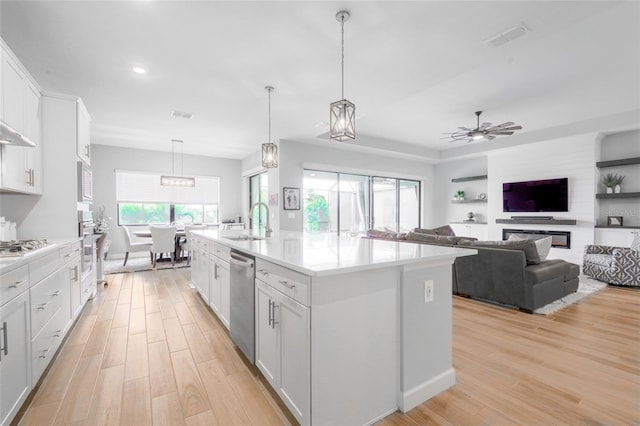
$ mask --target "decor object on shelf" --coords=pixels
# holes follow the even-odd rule
[[[475,220],[475,216],[474,212],[471,211],[467,213],[467,218],[463,221],[468,222],[474,222]]]
[[[330,137],[339,141],[344,141],[348,139],[355,139],[355,105],[349,101],[345,99],[344,94],[344,24],[350,17],[349,11],[341,11],[336,14],[336,20],[341,23],[341,63],[342,99],[330,104]]]
[[[464,200],[465,195],[465,191],[463,190],[459,190],[454,193],[454,199],[457,200]]]
[[[444,137],[441,139],[451,139],[450,142],[463,141],[467,141],[467,143],[480,140],[492,140],[499,135],[513,135],[515,130],[521,130],[523,126],[514,126],[514,122],[507,122],[494,126],[490,123],[485,122],[480,125],[479,120],[482,111],[476,111],[475,114],[477,118],[477,125],[475,129],[460,126],[458,131],[450,133],[442,133],[449,136]]]
[[[623,225],[623,216],[608,216],[607,221],[607,226],[618,227],[622,227]]]
[[[284,187],[283,190],[283,210],[300,210],[300,188]]]
[[[111,219],[111,217],[106,217],[105,212],[105,207],[103,204],[98,210],[94,217],[94,233],[99,234],[103,234],[108,233],[109,229],[109,222]]]
[[[172,142],[172,176],[164,175],[161,176],[161,186],[166,186],[195,187],[195,177],[183,177],[183,141],[174,139],[170,142]],[[180,156],[181,164],[180,176],[175,175],[175,146],[176,142],[180,144],[181,150]]]
[[[640,287],[640,252],[634,250],[630,248],[598,245],[586,245],[583,260],[583,273],[588,276],[607,283],[616,285],[627,286]]]
[[[603,182],[606,187],[606,193],[620,193],[621,191],[620,185],[625,178],[625,176],[621,176],[616,174],[611,173],[607,173],[603,178]]]
[[[274,90],[274,87],[270,86],[266,86],[265,89],[268,93],[268,138],[267,143],[262,144],[262,166],[266,168],[278,168],[278,148],[276,144],[271,141],[271,104],[270,100],[271,94]]]

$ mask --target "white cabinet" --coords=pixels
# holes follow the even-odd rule
[[[635,229],[625,228],[621,228],[617,229],[609,227],[610,228],[595,228],[595,244],[608,246],[621,247],[630,247],[631,244],[636,234],[640,233],[640,228]]]
[[[66,265],[70,291],[70,318],[75,319],[79,314],[83,306],[81,303],[81,283],[80,279],[81,267],[81,259],[79,255]]]
[[[12,420],[29,394],[31,387],[31,348],[29,302],[29,292],[25,290],[22,294],[0,307],[0,425],[10,424]],[[1,285],[5,285],[4,281]]]
[[[479,240],[488,240],[488,224],[484,223],[450,223],[449,225],[453,230],[456,236],[475,238]]]
[[[88,165],[90,165],[91,159],[91,143],[90,139],[91,131],[91,119],[86,108],[81,100],[78,98],[76,114],[77,131],[76,140],[76,151],[77,155],[82,161]]]
[[[214,311],[228,330],[230,323],[230,267],[229,262],[212,253],[208,253],[209,275],[209,304]],[[222,251],[211,245],[212,252],[223,255]]]
[[[42,159],[41,136],[41,96],[40,91],[36,84],[29,78],[16,58],[3,45],[2,50],[1,78],[2,94],[0,102],[2,106],[2,118],[5,123],[34,142],[38,146],[32,147],[2,145],[1,152],[2,159],[0,188],[9,191],[38,194],[42,194]]]
[[[209,264],[207,256],[203,249],[199,240],[194,239],[192,244],[191,275],[191,283],[198,291],[205,302],[209,303],[210,292],[209,277]]]
[[[302,424],[310,424],[310,309],[267,284],[260,279],[256,278],[256,365],[264,375],[297,419]],[[278,279],[286,282],[287,286],[297,285],[294,281]]]

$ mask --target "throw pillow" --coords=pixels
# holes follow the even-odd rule
[[[633,241],[631,242],[630,247],[631,249],[635,251],[640,252],[640,232],[635,232]]]
[[[433,230],[437,235],[454,236],[455,236],[455,233],[452,228],[448,225],[444,225],[444,226],[433,228]]]
[[[552,237],[551,236],[547,237],[540,238],[532,241],[535,243],[538,254],[540,261],[544,261],[548,256],[550,249],[552,245]],[[521,237],[516,234],[511,234],[508,240],[510,241],[514,241],[533,240],[528,238]]]

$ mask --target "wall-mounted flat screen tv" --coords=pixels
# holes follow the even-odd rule
[[[507,183],[503,183],[503,212],[568,212],[568,178],[559,178],[557,179],[550,179]]]

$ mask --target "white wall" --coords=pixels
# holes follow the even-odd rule
[[[501,240],[503,228],[520,229],[570,231],[571,235],[571,249],[552,248],[549,257],[562,259],[581,265],[584,246],[594,242],[594,212],[596,177],[594,171],[596,156],[596,134],[585,134],[488,152],[488,207],[489,239]],[[559,178],[567,177],[569,186],[569,211],[556,213],[529,213],[516,215],[539,216],[551,215],[555,218],[577,219],[577,225],[568,226],[560,225],[542,225],[496,224],[496,219],[509,219],[513,214],[502,212],[502,183],[507,182]]]
[[[433,216],[436,227],[451,222],[459,222],[465,220],[467,212],[473,211],[477,222],[487,222],[488,216],[487,203],[452,204],[453,195],[458,190],[465,190],[465,199],[474,199],[481,193],[487,193],[487,180],[483,180],[455,183],[451,182],[452,179],[466,177],[488,175],[488,158],[484,155],[478,157],[456,161],[447,162],[435,165],[435,197],[433,206],[434,210]]]
[[[117,212],[115,170],[133,170],[164,173],[171,172],[171,152],[151,151],[99,145],[92,145],[92,154],[93,188],[94,192],[93,211],[97,210],[100,206],[105,206],[105,212],[107,216],[112,218],[110,225],[110,238],[112,242],[108,253],[117,255],[125,251],[123,231],[117,227]],[[237,219],[241,214],[241,162],[237,160],[225,159],[202,156],[184,155],[184,175],[214,176],[220,178],[220,219]]]
[[[365,174],[373,174],[381,176],[414,179],[422,181],[422,197],[423,201],[422,222],[423,226],[434,226],[432,205],[433,201],[433,165],[425,162],[408,159],[392,158],[374,153],[357,151],[350,149],[340,149],[338,145],[329,141],[326,146],[305,142],[289,140],[280,140],[279,145],[279,168],[269,170],[269,194],[278,194],[277,214],[272,210],[276,217],[272,222],[272,229],[303,231],[302,211],[282,210],[282,187],[295,187],[302,188],[304,168],[315,168],[323,170]],[[254,155],[243,160],[242,167],[243,171],[259,168],[260,159],[259,155]],[[243,183],[243,200],[248,199],[246,183]]]

